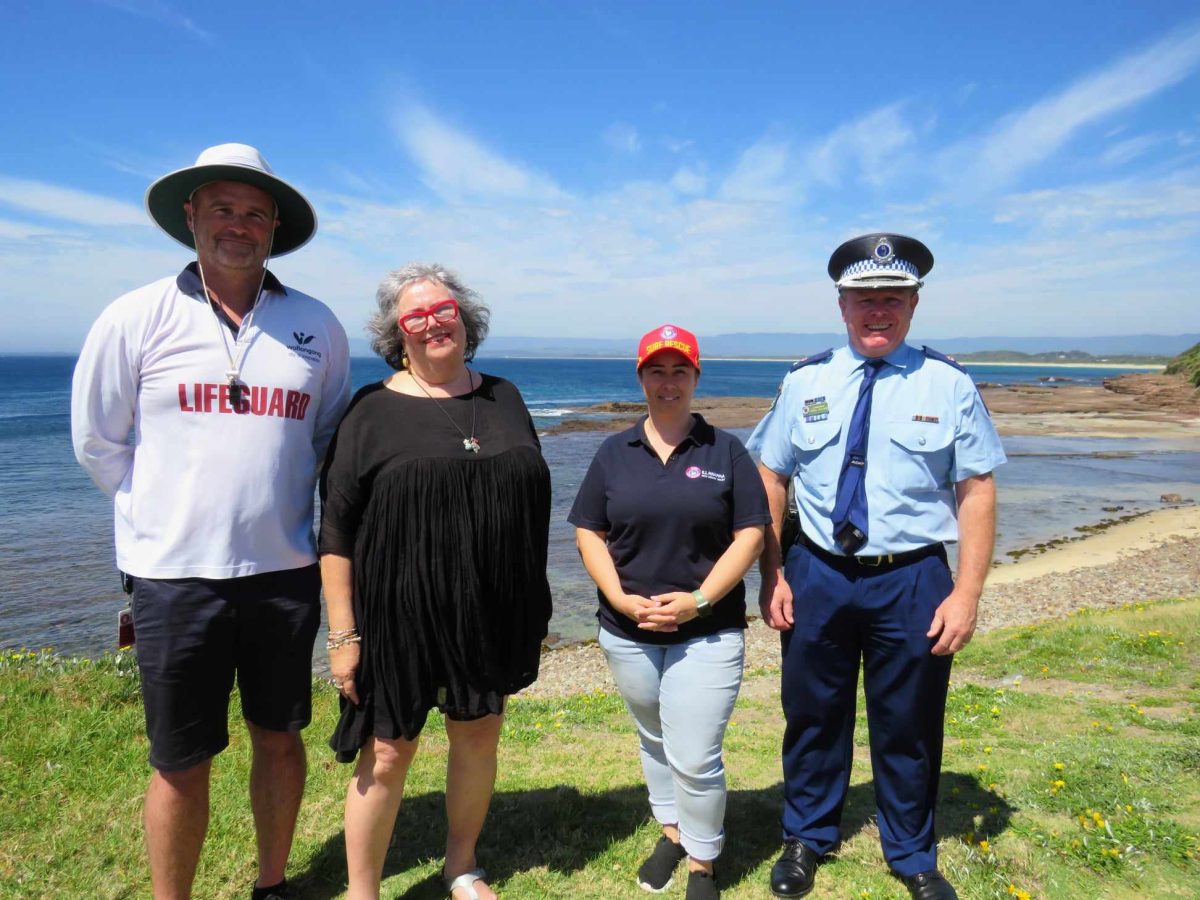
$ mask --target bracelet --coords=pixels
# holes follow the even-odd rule
[[[347,633],[331,633],[330,637],[327,639],[326,646],[327,651],[337,650],[347,645],[361,642],[361,637],[352,629]]]
[[[339,630],[332,630],[328,632],[328,636],[331,640],[358,634],[355,627],[350,627],[350,628]]]
[[[709,617],[712,613],[712,607],[701,591],[698,589],[691,592],[696,605],[697,617],[702,618]]]

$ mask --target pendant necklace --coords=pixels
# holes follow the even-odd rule
[[[463,449],[476,454],[480,451],[480,443],[475,435],[476,421],[476,399],[473,374],[468,369],[468,378],[471,389],[471,408],[472,412],[471,431],[470,435],[463,431],[454,419],[438,400],[425,387],[420,379],[409,369],[410,376],[426,396],[433,401],[462,437],[462,443]]]

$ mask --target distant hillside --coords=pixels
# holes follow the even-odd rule
[[[1194,386],[1200,388],[1200,342],[1176,357],[1167,365],[1165,370],[1166,374],[1184,374]]]
[[[1177,335],[1124,335],[1092,337],[934,337],[915,331],[909,338],[914,345],[926,344],[957,357],[980,353],[1005,352],[1009,358],[1020,358],[1020,354],[1049,354],[1056,358],[1061,354],[1082,353],[1081,361],[1091,357],[1113,361],[1125,357],[1173,357],[1200,342],[1200,333]],[[845,332],[801,333],[770,333],[736,333],[699,336],[702,354],[709,357],[756,357],[792,359],[844,344]],[[633,357],[638,334],[623,338],[546,337],[492,335],[480,348],[480,356],[571,357]],[[352,354],[358,356],[372,355],[367,342],[357,338],[351,341]]]
[[[956,354],[957,361],[979,363],[996,362],[1065,363],[1124,364],[1143,365],[1165,365],[1170,357],[1163,355],[1116,355],[1096,356],[1087,352],[1076,350],[1039,353],[1025,353],[1009,350],[971,352]]]

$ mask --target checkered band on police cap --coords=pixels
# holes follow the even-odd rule
[[[893,257],[889,262],[880,264],[873,259],[867,259],[851,264],[842,273],[839,281],[866,273],[885,272],[891,272],[908,275],[915,279],[919,279],[918,271],[915,265],[904,260]]]

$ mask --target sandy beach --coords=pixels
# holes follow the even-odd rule
[[[1059,618],[1083,608],[1104,609],[1147,600],[1200,595],[1200,506],[1190,503],[1151,512],[1014,563],[993,568],[980,605],[980,631]],[[1178,377],[1139,373],[1108,380],[1105,385],[985,386],[980,387],[1002,435],[1070,435],[1080,437],[1163,437],[1184,448],[1200,450],[1200,393]],[[558,696],[613,686],[600,650],[593,642],[564,647],[544,654],[539,681],[523,693],[528,696]],[[693,407],[718,427],[752,427],[770,407],[769,398],[697,398]],[[747,671],[778,665],[779,637],[756,618],[747,632]],[[607,404],[601,408],[612,419],[562,423],[555,431],[623,428],[642,414],[641,404]]]

